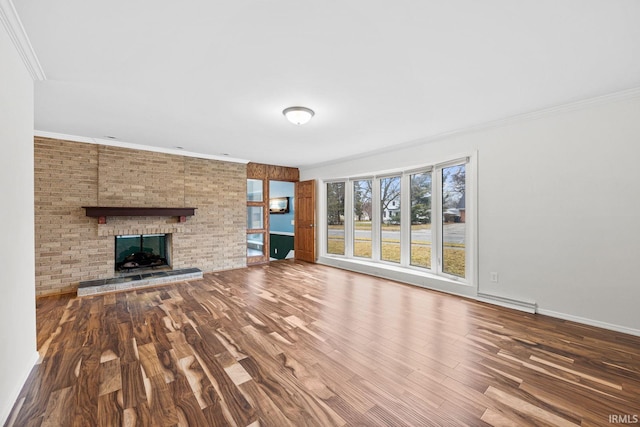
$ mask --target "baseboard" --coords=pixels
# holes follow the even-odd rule
[[[13,408],[13,407],[17,401],[18,397],[32,370],[36,363],[39,359],[39,354],[36,350],[31,358],[30,362],[26,365],[28,369],[21,375],[21,381],[18,382],[18,384],[14,385],[14,389],[12,393],[8,397],[8,399],[4,402],[2,407],[0,407],[0,425],[5,425],[7,422]]]
[[[537,305],[535,302],[519,300],[514,299],[505,297],[482,293],[478,293],[476,299],[479,301],[488,303],[529,313],[534,314],[537,310]]]
[[[549,316],[578,323],[610,330],[636,336],[640,336],[640,329],[636,329],[614,324],[581,317],[555,311],[538,308],[537,312],[540,314]]]
[[[355,262],[348,260],[337,260],[333,258],[319,257],[318,263],[324,265],[365,274],[418,286],[432,290],[469,298],[482,302],[534,314],[536,313],[595,327],[636,336],[640,336],[640,330],[581,317],[539,308],[536,302],[532,301],[518,300],[479,292],[476,296],[465,292],[457,292],[446,286],[438,286],[436,281],[432,280],[427,284],[421,280],[418,274],[403,269],[399,267],[395,269],[391,267],[378,265],[372,265],[362,262]]]

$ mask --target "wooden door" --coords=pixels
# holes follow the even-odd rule
[[[295,252],[295,258],[302,261],[315,262],[316,258],[316,226],[315,203],[315,180],[296,182],[295,193],[295,238],[294,242]]]

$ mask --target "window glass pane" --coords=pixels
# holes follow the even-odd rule
[[[327,183],[327,223],[328,227],[327,234],[327,253],[332,254],[339,254],[344,255],[345,251],[345,232],[344,217],[345,195],[345,182],[335,182],[333,183]]]
[[[247,234],[247,256],[260,256],[264,255],[264,233],[256,233],[252,234]]]
[[[354,212],[353,216],[354,230],[354,235],[353,256],[360,257],[371,258],[372,252],[372,225],[371,221],[372,215],[372,180],[361,180],[359,181],[354,181],[354,189],[353,202]]]
[[[410,180],[411,220],[411,240],[410,249],[411,257],[410,264],[416,266],[431,268],[431,245],[432,241],[431,226],[432,174],[429,172],[411,175]]]
[[[247,206],[247,229],[263,229],[263,207],[259,206]]]
[[[263,201],[263,180],[249,179],[247,181],[247,201]]]
[[[401,208],[400,203],[401,179],[400,175],[395,177],[383,178],[380,180],[381,194],[381,259],[387,261],[400,262],[400,228]]]
[[[442,247],[442,271],[446,273],[461,277],[465,277],[465,267],[466,259],[465,242],[466,226],[465,222],[466,206],[465,188],[466,169],[465,165],[457,165],[442,169],[442,228],[443,232]]]

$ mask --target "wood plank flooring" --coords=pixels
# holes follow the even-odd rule
[[[21,393],[6,426],[455,426],[459,425],[542,426],[611,425],[611,421],[640,415],[640,338],[537,315],[532,315],[328,267],[288,260],[237,270],[208,274],[202,280],[114,294],[80,298],[66,296],[37,299],[38,346],[41,355]]]

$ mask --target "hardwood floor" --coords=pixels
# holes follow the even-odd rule
[[[205,275],[204,280],[80,299],[71,296],[42,298],[37,301],[38,344],[41,355],[21,393],[7,424],[18,426],[259,426],[327,426],[338,425],[377,426],[534,425],[539,426],[610,425],[610,421],[640,416],[640,338],[537,315],[531,315],[337,269],[289,260],[249,268]]]

